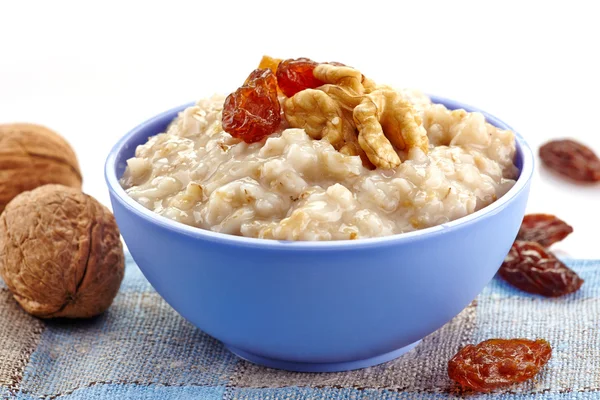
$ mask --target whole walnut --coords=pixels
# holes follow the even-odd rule
[[[52,130],[38,125],[22,123],[0,124],[0,214],[10,200],[20,193],[46,184],[55,183],[81,189],[82,179],[78,162],[75,153],[66,140]]]
[[[124,256],[118,228],[111,212],[93,198],[76,189],[60,185],[46,185],[20,194],[11,201],[0,216],[0,274],[15,298],[28,313],[43,318],[63,317],[72,318],[86,318],[102,313],[109,307],[117,293],[124,274]]]

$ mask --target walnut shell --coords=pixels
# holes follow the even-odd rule
[[[63,317],[72,318],[86,318],[102,313],[109,307],[117,293],[124,274],[124,256],[118,228],[111,212],[93,198],[76,189],[60,185],[46,185],[33,190],[21,193],[10,202],[0,216],[0,274],[18,302],[28,313],[43,318]]]
[[[0,214],[11,200],[20,193],[46,184],[55,183],[81,189],[82,179],[78,162],[75,153],[66,140],[52,130],[38,125],[22,123],[0,124]]]

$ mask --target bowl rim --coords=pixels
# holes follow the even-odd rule
[[[496,117],[478,108],[444,97],[429,95],[433,103],[442,104],[451,109],[464,109],[470,112],[481,112],[488,122],[495,126],[513,131],[515,135],[517,151],[521,151],[523,161],[520,174],[515,184],[508,192],[491,204],[471,214],[446,223],[414,231],[380,237],[349,240],[321,241],[290,241],[244,237],[211,231],[187,225],[164,217],[144,207],[129,196],[121,186],[116,175],[116,163],[117,157],[123,150],[128,148],[130,139],[146,129],[150,125],[171,115],[176,114],[194,103],[188,103],[167,110],[141,123],[119,139],[108,154],[105,164],[105,179],[111,196],[130,212],[150,223],[178,234],[217,243],[273,250],[299,250],[306,251],[347,250],[409,243],[413,241],[426,239],[467,227],[481,220],[499,213],[525,189],[531,180],[534,169],[534,157],[531,149],[523,137],[510,126]]]

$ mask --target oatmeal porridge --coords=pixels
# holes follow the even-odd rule
[[[218,96],[202,100],[181,112],[164,133],[152,137],[136,149],[135,157],[129,159],[121,183],[131,197],[145,207],[167,218],[189,225],[217,232],[258,238],[288,240],[337,240],[376,237],[402,233],[437,225],[468,215],[492,203],[512,187],[518,172],[513,163],[515,148],[514,133],[489,125],[482,114],[448,109],[418,92],[377,85],[352,68],[335,64],[313,64],[314,82],[296,91],[290,91],[277,59],[274,66],[256,70],[239,90],[227,98]],[[259,114],[270,107],[272,112]]]

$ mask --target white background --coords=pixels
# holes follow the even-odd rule
[[[458,1],[401,3],[372,1],[331,3],[324,1],[263,2],[249,1],[238,3],[224,1],[202,2],[37,2],[0,0],[0,123],[21,121],[45,124],[65,136],[78,153],[85,180],[84,190],[108,205],[108,197],[103,178],[103,162],[112,144],[134,126],[162,110],[218,92],[227,93],[235,89],[265,54],[286,58],[305,56],[321,61],[339,61],[356,67],[377,81],[412,87],[475,105],[501,118],[522,133],[536,152],[540,144],[552,138],[574,137],[600,152],[599,100],[600,86],[600,23],[592,2],[462,2]],[[589,186],[575,185],[537,168],[528,211],[554,213],[574,225],[575,233],[555,248],[573,257],[600,258],[600,184]]]

